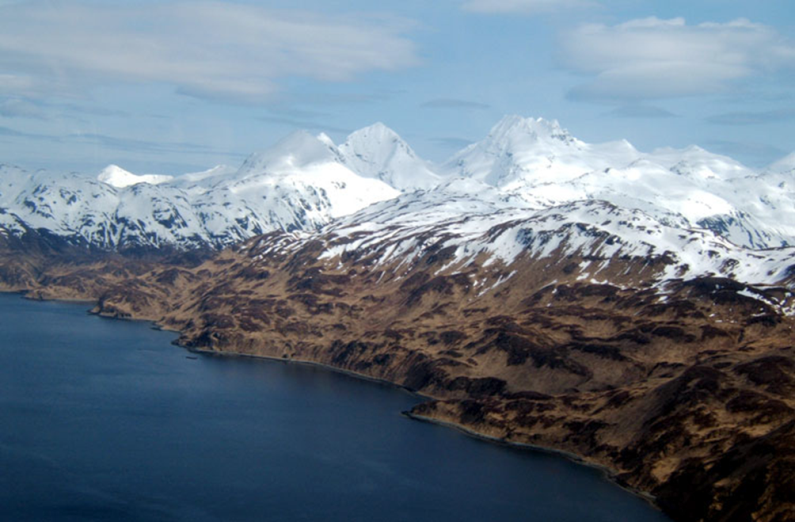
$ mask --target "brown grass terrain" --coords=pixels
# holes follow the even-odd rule
[[[613,259],[609,285],[578,280],[581,258],[521,259],[509,267],[445,267],[447,253],[430,249],[410,267],[376,266],[370,258],[351,256],[322,260],[323,241],[308,241],[273,253],[270,247],[286,238],[273,233],[207,259],[103,256],[64,261],[65,252],[42,246],[21,257],[17,245],[0,245],[0,279],[5,290],[26,291],[34,298],[76,298],[96,300],[95,312],[106,316],[152,320],[181,333],[179,343],[192,349],[315,362],[401,385],[431,398],[410,412],[414,416],[455,424],[492,438],[566,451],[611,470],[619,483],[653,495],[659,505],[677,521],[795,521],[795,352],[792,319],[770,304],[793,299],[787,288],[753,288],[762,299],[747,297],[744,286],[728,279],[710,278],[669,282],[664,295],[637,280],[661,261],[649,259]]]

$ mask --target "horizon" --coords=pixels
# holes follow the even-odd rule
[[[400,135],[421,157],[438,164],[485,135],[501,116],[513,114],[559,121],[572,135],[590,144],[626,139],[642,152],[695,145],[758,170],[794,152],[795,110],[791,88],[795,82],[795,12],[778,4],[707,0],[696,5],[678,0],[659,5],[649,0],[447,0],[429,5],[415,1],[376,7],[360,0],[308,1],[295,10],[286,2],[209,1],[200,3],[131,1],[121,6],[107,1],[72,3],[0,1],[0,163],[61,172],[97,173],[112,163],[136,173],[180,174],[205,170],[219,164],[234,166],[298,130],[327,134],[337,144],[353,131],[380,121]]]

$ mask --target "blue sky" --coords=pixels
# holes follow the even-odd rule
[[[386,2],[326,0],[238,2],[100,1],[0,1],[0,162],[33,168],[94,173],[113,162],[135,172],[179,173],[200,170],[222,163],[234,165],[297,129],[328,133],[338,143],[351,131],[381,121],[398,132],[421,156],[439,162],[468,143],[481,139],[505,113],[556,119],[581,140],[597,142],[626,138],[641,150],[695,144],[736,158],[753,167],[763,166],[795,150],[795,7],[783,0],[667,0],[451,0]]]

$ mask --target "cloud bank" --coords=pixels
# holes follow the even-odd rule
[[[268,9],[255,6],[206,1],[139,5],[123,4],[116,5],[69,2],[29,2],[0,7],[0,94],[33,98],[56,94],[72,95],[95,85],[113,82],[159,82],[174,85],[180,92],[199,97],[224,99],[244,102],[265,100],[278,89],[278,80],[290,77],[302,77],[325,81],[348,81],[365,72],[380,70],[390,71],[412,66],[419,62],[415,45],[404,34],[411,27],[408,22],[391,18],[344,15],[333,16],[294,11]]]
[[[717,93],[730,89],[734,82],[795,66],[795,46],[770,27],[741,19],[726,23],[706,23],[689,26],[683,18],[670,19],[646,18],[611,26],[596,24],[583,25],[561,37],[560,51],[562,63],[571,70],[591,77],[590,81],[573,89],[569,94],[570,99],[619,103]]]

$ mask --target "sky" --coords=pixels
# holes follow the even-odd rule
[[[352,131],[380,121],[393,129],[425,159],[441,162],[466,145],[483,138],[504,114],[556,119],[575,136],[589,143],[626,139],[642,151],[695,144],[760,169],[795,150],[795,6],[784,0],[411,0],[374,2],[361,0],[229,1],[34,1],[0,0],[0,162],[32,169],[97,173],[111,162],[136,173],[177,174],[204,170],[218,164],[239,165],[249,154],[264,150],[297,129],[326,133],[338,144]]]

